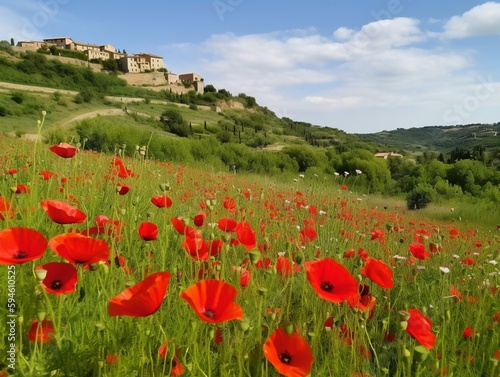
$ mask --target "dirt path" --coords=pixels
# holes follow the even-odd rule
[[[18,90],[34,92],[50,93],[59,92],[62,94],[69,95],[74,95],[78,94],[78,92],[69,90],[58,89],[28,85],[21,84],[17,84],[5,82],[0,82],[0,86],[1,88]]]

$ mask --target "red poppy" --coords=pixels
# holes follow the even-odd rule
[[[15,194],[30,193],[31,191],[29,187],[23,184],[17,184],[16,186],[12,188],[12,190]]]
[[[199,213],[194,216],[194,223],[197,227],[201,227],[203,224],[206,217],[206,215],[205,213],[200,211]]]
[[[226,232],[232,232],[236,231],[238,224],[234,219],[228,218],[220,218],[218,222],[218,228],[223,231]]]
[[[304,262],[304,266],[307,273],[307,278],[310,283],[318,295],[325,300],[336,303],[340,303],[347,300],[350,304],[354,304],[359,301],[358,282],[343,265],[330,258],[325,258],[320,260]]]
[[[388,289],[394,287],[393,277],[392,270],[384,262],[368,257],[365,263],[365,267],[360,269],[362,274],[370,279],[382,288]]]
[[[182,243],[182,246],[189,256],[195,260],[207,260],[211,256],[217,255],[222,249],[224,242],[219,239],[208,241],[204,240],[200,235],[190,236],[186,235]]]
[[[126,184],[122,184],[120,183],[116,185],[116,190],[119,195],[124,195],[128,193],[130,189],[130,185]]]
[[[432,327],[432,323],[430,319],[422,314],[418,309],[409,309],[409,317],[407,321],[407,326],[406,331],[414,338],[424,347],[431,350],[434,346],[436,341],[436,336],[431,331]]]
[[[32,342],[43,343],[47,343],[52,341],[54,332],[53,323],[50,321],[45,319],[40,322],[36,320],[32,320],[30,328],[28,332],[28,340]]]
[[[242,319],[244,315],[241,307],[233,301],[236,297],[238,293],[237,289],[229,284],[219,280],[211,279],[202,280],[192,285],[180,293],[180,297],[184,299],[192,308],[200,319],[209,323],[218,323],[235,319]]]
[[[248,250],[249,250],[253,249],[256,245],[256,238],[255,233],[253,229],[250,224],[244,221],[240,222],[239,222],[236,228],[236,232],[238,239],[243,246]]]
[[[313,242],[317,237],[317,233],[314,228],[306,227],[300,231],[300,235],[303,246],[304,245],[308,242]]]
[[[177,217],[175,218],[171,218],[171,222],[174,227],[179,234],[185,235],[191,237],[201,237],[201,232],[191,227],[186,225],[183,218],[181,217]]]
[[[47,170],[43,170],[45,171],[40,172],[40,175],[44,178],[42,179],[46,181],[48,180],[54,176],[55,176],[55,174]]]
[[[117,363],[118,361],[118,355],[116,354],[109,354],[106,358],[106,363],[109,364]]]
[[[134,176],[133,172],[129,169],[126,169],[126,168],[123,162],[120,158],[116,157],[114,157],[111,163],[114,167],[114,171],[117,176],[121,178],[126,178],[130,176],[132,177]]]
[[[77,152],[79,150],[75,147],[67,143],[62,142],[57,145],[51,146],[49,149],[54,153],[59,156],[63,158],[70,158],[74,156]]]
[[[272,364],[281,375],[289,377],[301,377],[309,375],[311,370],[314,359],[311,348],[305,339],[298,334],[293,332],[289,334],[282,328],[279,328],[272,333],[263,346],[264,357]]]
[[[471,258],[465,258],[461,260],[461,263],[467,265],[469,265],[470,266],[475,264],[475,261]]]
[[[20,264],[41,258],[47,247],[47,241],[43,234],[34,229],[19,227],[13,227],[0,231],[0,264]]]
[[[172,201],[168,196],[164,195],[159,195],[161,196],[156,196],[151,199],[151,203],[155,205],[156,207],[161,208],[170,208],[172,205]]]
[[[183,374],[184,372],[184,367],[180,361],[178,357],[179,349],[176,349],[173,357],[171,360],[171,366],[170,373],[168,373],[172,376],[179,376]],[[167,356],[168,352],[168,342],[169,341],[165,342],[159,347],[158,351],[158,355],[160,359],[165,360]]]
[[[467,339],[471,338],[474,334],[475,333],[473,329],[470,327],[466,327],[463,332],[462,335],[463,338]]]
[[[109,300],[108,307],[108,312],[110,316],[124,316],[143,317],[151,315],[159,309],[166,294],[169,281],[171,274],[167,272],[154,273],[135,285],[126,289],[117,296]]]
[[[225,209],[227,209],[229,212],[234,213],[236,208],[236,204],[234,199],[228,196],[227,195],[224,199],[223,205]]]
[[[89,237],[76,233],[65,233],[54,237],[48,242],[49,246],[55,253],[69,261],[70,263],[87,265],[99,262],[105,262],[109,259],[110,250],[106,241]]]
[[[426,251],[424,245],[414,242],[412,243],[411,243],[409,247],[411,254],[417,258],[417,259],[424,260],[429,258],[430,257],[430,253]]]
[[[292,264],[289,258],[283,256],[279,256],[276,261],[276,270],[279,275],[287,277],[291,275],[292,271]]]
[[[157,240],[158,232],[158,228],[155,223],[149,222],[142,222],[139,226],[138,231],[139,235],[142,240],[148,241]]]
[[[0,220],[5,220],[5,215],[8,215],[9,218],[13,218],[14,217],[15,211],[13,208],[11,208],[9,203],[5,198],[0,196]]]
[[[47,214],[51,219],[53,221],[59,224],[68,224],[81,223],[85,221],[86,215],[82,211],[75,207],[74,207],[67,203],[61,201],[55,200],[43,200],[39,203],[41,203],[42,207]]]
[[[46,270],[46,276],[41,282],[46,291],[58,295],[76,292],[75,291],[78,280],[78,276],[76,268],[71,264],[59,262],[52,262],[37,266],[35,270]]]

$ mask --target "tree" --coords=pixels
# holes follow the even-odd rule
[[[432,202],[432,201],[435,196],[435,190],[430,185],[426,184],[420,184],[412,190],[407,197],[407,208],[410,210],[414,210],[426,208],[428,204]]]
[[[110,71],[113,72],[117,72],[119,69],[118,61],[115,59],[108,59],[101,62],[104,70]]]
[[[211,84],[209,84],[204,87],[204,92],[209,92],[216,93],[217,91],[215,87]]]
[[[14,40],[14,38],[11,38],[10,42],[12,47],[13,46],[15,45]]]
[[[187,137],[192,134],[192,130],[186,123],[183,119],[181,113],[177,110],[171,109],[167,110],[162,114],[161,119],[163,125],[163,129],[166,131],[171,132],[179,136],[183,137]]]

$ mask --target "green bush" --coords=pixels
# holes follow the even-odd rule
[[[426,184],[420,184],[410,192],[407,197],[407,206],[408,210],[416,210],[426,208],[428,204],[432,202],[436,195],[435,190],[430,185]]]
[[[0,117],[3,117],[7,115],[8,113],[7,107],[6,109],[4,106],[0,105]]]
[[[25,98],[25,97],[24,93],[20,92],[15,92],[11,95],[11,99],[18,104],[22,104]]]

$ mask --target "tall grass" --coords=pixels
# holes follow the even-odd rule
[[[87,229],[95,225],[95,216],[104,215],[120,223],[120,234],[100,234],[111,248],[110,263],[99,263],[87,269],[79,266],[77,291],[72,294],[56,296],[44,293],[34,273],[35,266],[62,259],[49,250],[39,259],[16,267],[17,339],[16,376],[159,376],[171,374],[174,357],[184,366],[184,376],[277,376],[275,369],[264,357],[261,346],[276,328],[285,327],[300,334],[308,341],[314,355],[311,376],[430,376],[439,375],[472,376],[497,376],[500,371],[495,354],[500,347],[499,323],[493,319],[500,307],[496,291],[499,287],[499,237],[495,225],[475,226],[480,212],[464,212],[456,205],[454,216],[461,215],[463,220],[452,223],[443,215],[444,222],[417,216],[417,212],[408,213],[396,203],[341,189],[342,179],[325,181],[322,176],[305,175],[281,181],[267,177],[222,172],[219,166],[203,165],[203,169],[170,163],[150,161],[138,152],[123,158],[125,166],[133,171],[133,176],[121,179],[112,171],[112,156],[83,150],[71,159],[61,159],[42,145],[33,158],[33,144],[3,137],[0,141],[0,193],[16,209],[11,218],[5,210],[1,229],[19,226],[38,230],[48,239],[65,232]],[[362,283],[367,285],[377,302],[372,312],[351,308],[347,303],[335,304],[322,300],[308,282],[303,262],[327,257],[338,261]],[[238,288],[236,301],[244,310],[244,319],[213,325],[202,322],[178,294],[195,282],[206,278],[221,279]],[[108,300],[152,273],[165,270],[172,274],[166,295],[158,312],[143,318],[108,316]],[[204,239],[225,239],[223,250],[206,261],[197,261],[188,256],[182,245],[183,237],[174,230],[170,218],[179,216],[200,231]],[[416,308],[431,319],[438,343],[427,353],[417,347],[419,343],[401,328],[398,311]],[[80,208],[88,217],[81,225],[61,225],[53,223],[40,207],[40,200],[59,199]],[[248,222],[256,233],[257,245],[250,250],[228,241],[235,236],[220,230],[216,224],[223,216]],[[383,289],[362,275],[365,253],[390,265],[395,285],[393,289]],[[31,321],[36,318],[54,322],[54,341],[42,344],[28,341],[27,336]],[[143,241],[138,234],[138,225],[144,221],[154,222],[160,230],[157,241]],[[411,242],[422,242],[429,252],[431,243],[440,249],[425,260],[414,259],[409,251]],[[157,208],[149,201],[154,195],[167,194],[173,201],[172,208]],[[295,267],[289,277],[279,273],[278,257],[283,256]],[[314,228],[318,237],[310,242],[302,242],[299,231],[307,226]],[[0,268],[1,296],[5,301],[6,267]],[[29,185],[30,193],[13,194],[11,188],[19,184]],[[207,215],[203,225],[197,228],[192,220],[201,210]],[[130,192],[122,196],[117,194],[117,183],[131,184]],[[251,279],[246,287],[240,286],[241,272],[250,271]],[[256,258],[270,258],[270,268],[257,268]],[[158,348],[167,341],[168,350],[164,360],[158,356]],[[43,180],[38,173],[45,170],[55,173],[51,179]],[[466,327],[473,328],[473,336],[467,339],[462,334]],[[123,256],[125,265],[117,267],[114,256]],[[1,334],[7,334],[7,321],[1,320]],[[381,237],[372,239],[372,230],[384,233]],[[474,265],[460,263],[464,258],[472,258]],[[463,296],[450,294],[453,285]],[[0,351],[6,355],[6,343],[0,343]],[[331,317],[333,324],[325,328],[325,321]],[[451,272],[443,273],[439,267],[446,267]],[[5,319],[7,311],[2,306],[1,313]],[[351,249],[354,257],[345,257]]]

